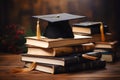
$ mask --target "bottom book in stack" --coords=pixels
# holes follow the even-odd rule
[[[85,58],[80,55],[82,54],[75,54],[67,56],[57,57],[50,57],[46,56],[48,57],[42,56],[36,56],[25,54],[21,56],[23,57],[22,58],[21,60],[25,62],[25,65],[26,67],[30,67],[32,63],[32,62],[36,62],[36,65],[35,70],[41,71],[44,72],[53,74],[64,73],[76,72],[85,70],[98,69],[105,68],[106,64],[106,62],[105,61],[97,60],[98,59],[94,60],[90,60]]]
[[[98,60],[94,60],[96,61],[92,61],[84,63],[77,64],[73,65],[71,63],[71,66],[64,66],[49,64],[43,64],[37,63],[35,69],[36,70],[44,72],[53,74],[66,73],[76,72],[86,70],[93,70],[105,68],[106,62],[104,61]],[[29,66],[33,63],[26,62],[25,65],[27,67],[31,67]]]
[[[81,71],[86,70],[94,70],[92,69],[96,70],[94,69],[100,69],[105,68],[106,62],[104,61],[98,60],[94,60],[96,61],[85,62],[87,63],[82,63],[74,65],[68,66],[64,66],[49,64],[43,64],[37,63],[35,69],[36,70],[44,72],[53,74],[64,73],[68,73]],[[29,66],[33,63],[26,62],[25,65],[27,67],[31,67]]]

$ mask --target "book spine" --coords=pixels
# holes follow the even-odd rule
[[[78,72],[86,70],[92,70],[101,69],[105,68],[106,64],[106,62],[104,61],[99,60],[96,60],[92,61],[84,63],[77,64],[68,66],[52,65],[46,64],[42,64],[36,63],[36,65],[35,70],[36,70],[48,73],[55,74],[65,73]],[[41,66],[51,69],[49,71],[43,70],[40,68],[37,67]],[[26,62],[24,63],[26,63],[25,66],[26,67],[31,67],[29,66],[33,63]]]
[[[54,69],[54,74],[63,73],[68,73],[75,72],[79,72],[85,70],[92,70],[101,69],[105,68],[106,64],[106,62],[105,61],[95,60],[96,61],[91,61],[86,63],[76,64],[78,65],[65,66],[67,67],[59,66],[55,66]]]
[[[85,63],[92,61],[97,60],[97,57],[88,56],[87,54],[87,56],[83,56],[82,54],[77,55],[79,56],[75,56],[71,58],[65,60],[65,62],[64,66],[67,66],[65,67],[78,64]]]
[[[54,49],[54,56],[59,56],[68,55],[72,53],[83,53],[93,51],[95,48],[94,44],[90,43],[91,44],[83,44],[74,46],[66,47],[62,47],[58,48],[60,47],[56,48],[52,48]]]
[[[84,60],[82,57],[82,54],[79,54],[73,57],[70,57],[64,60],[64,66],[68,66],[81,63],[85,61]]]
[[[83,53],[93,51],[95,47],[93,43],[87,43],[85,44],[84,44],[73,46],[60,47],[54,48],[41,48],[36,46],[28,45],[27,44],[28,50],[28,53],[30,54],[34,54],[36,49],[37,53],[39,50],[38,56],[39,54],[39,53],[43,53],[42,56],[46,56],[46,54],[50,56],[60,56],[69,55],[75,53]],[[31,52],[29,52],[29,51],[33,51]]]
[[[93,51],[95,49],[95,45],[92,43],[85,43],[87,44],[82,44],[82,49],[83,51],[81,52],[85,52],[83,53]]]
[[[96,57],[88,56],[88,55],[83,57],[82,54],[76,54],[78,55],[75,54],[70,56],[58,57],[52,58],[54,57],[41,57],[41,58],[38,56],[28,55],[24,55],[23,53],[22,58],[21,60],[25,62],[34,62],[35,59],[35,62],[42,63],[52,64],[57,65],[66,66],[70,66],[71,65],[84,63],[98,59]],[[48,60],[48,62],[42,61],[40,61],[41,59]],[[58,61],[62,63],[58,63],[54,61]]]
[[[86,62],[88,63],[83,63],[78,65],[67,67],[66,66],[66,71],[64,72],[75,72],[85,70],[89,70],[98,69],[105,68],[106,64],[106,63],[107,62],[103,61],[95,60],[97,61]]]

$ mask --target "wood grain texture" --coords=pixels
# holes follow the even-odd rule
[[[120,78],[120,61],[119,61],[115,63],[107,63],[106,69],[98,70],[90,70],[74,73],[69,73],[57,74],[55,75],[42,72],[37,71],[33,70],[35,71],[31,71],[26,73],[12,73],[11,70],[19,67],[22,68],[24,66],[24,62],[21,62],[21,56],[16,54],[0,54],[0,80],[80,80],[78,79],[87,80],[107,80],[105,79],[110,80],[119,80]]]

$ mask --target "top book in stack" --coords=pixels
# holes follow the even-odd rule
[[[59,47],[66,46],[79,45],[85,43],[93,42],[93,40],[91,36],[85,36],[75,35],[75,37],[73,38],[61,38],[53,39],[45,38],[37,39],[36,36],[30,37],[26,37],[26,44],[29,45],[35,46],[43,48],[50,48]]]
[[[100,22],[96,22],[86,21],[87,22],[82,22],[73,24],[73,25],[72,29],[74,33],[78,33],[91,34],[89,35],[94,34],[100,34]]]
[[[69,20],[78,19],[86,17],[84,16],[75,15],[71,14],[65,13],[60,13],[58,14],[54,14],[42,15],[32,16],[35,18],[43,20],[48,22],[48,25],[47,25],[45,30],[43,34],[43,36],[47,37],[48,38],[73,38],[74,36],[73,31],[72,33],[72,29],[69,23]]]

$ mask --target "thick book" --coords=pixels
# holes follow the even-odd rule
[[[100,22],[94,22],[89,21],[85,22],[82,22],[73,24],[72,30],[74,31],[72,32],[80,33],[93,34],[99,34],[100,32]]]
[[[43,48],[35,46],[27,45],[28,46],[28,50],[27,54],[35,55],[46,56],[59,56],[70,55],[74,53],[82,53],[92,51],[96,48],[95,47],[94,43],[84,43],[86,44],[82,44],[74,46],[67,46],[63,47],[49,48]]]
[[[58,65],[44,64],[36,63],[36,65],[35,70],[36,70],[47,73],[54,74],[66,73],[77,72],[88,70],[92,70],[101,69],[105,68],[106,64],[106,62],[105,61],[97,60],[93,60],[95,61],[90,61],[86,63],[82,63],[74,65],[71,64],[70,66],[62,66]],[[25,63],[25,67],[30,67],[31,63],[27,62]]]
[[[95,48],[108,49],[115,49],[113,48],[117,47],[117,45],[118,41],[109,41],[107,42],[95,42]]]
[[[66,66],[71,64],[75,64],[79,62],[83,62],[83,60],[79,60],[83,58],[80,58],[81,54],[75,54],[67,56],[56,57],[46,56],[40,56],[27,54],[23,54],[21,60],[24,61],[32,62],[43,63],[52,64],[57,65]]]
[[[84,43],[93,42],[93,40],[91,36],[83,36],[77,35],[73,38],[59,38],[55,39],[45,38],[40,39],[40,40],[35,37],[37,36],[30,37],[26,37],[26,44],[28,45],[39,46],[37,47],[47,48],[60,47],[65,46],[76,45]]]
[[[52,64],[56,65],[67,66],[77,64],[84,63],[82,62],[87,62],[93,59],[87,59],[86,57],[82,57],[82,54],[74,54],[67,56],[56,57],[46,56],[39,56],[27,54],[23,54],[21,58],[22,61],[29,62],[34,62],[41,63]]]

